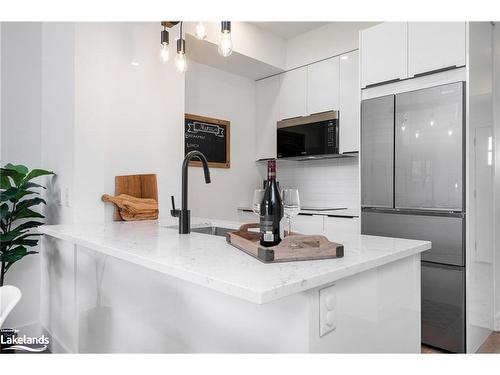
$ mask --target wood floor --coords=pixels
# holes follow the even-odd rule
[[[478,353],[500,353],[500,332],[493,332],[483,344],[477,352]],[[434,348],[422,345],[421,349],[421,353],[426,354],[443,354],[444,352]]]

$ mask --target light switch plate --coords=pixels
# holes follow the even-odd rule
[[[320,337],[323,336],[336,329],[337,322],[336,315],[336,294],[335,285],[333,285],[328,287],[324,288],[319,291],[319,333]]]

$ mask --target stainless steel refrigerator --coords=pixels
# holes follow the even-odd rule
[[[422,343],[453,352],[465,352],[465,155],[465,124],[464,81],[425,89],[371,99],[362,101],[361,178],[361,230],[363,234],[427,240],[432,241],[432,249],[422,254],[421,282],[422,286]]]

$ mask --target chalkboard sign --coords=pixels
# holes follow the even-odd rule
[[[185,114],[185,154],[193,150],[197,150],[203,153],[207,159],[209,166],[217,168],[230,168],[230,122],[228,121],[189,114]],[[201,162],[196,160],[192,160],[189,165],[197,166],[201,166]]]

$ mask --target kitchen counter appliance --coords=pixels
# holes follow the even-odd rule
[[[295,160],[306,160],[320,158],[342,157],[344,155],[339,154],[339,116],[338,111],[329,111],[307,116],[294,118],[278,121],[277,126],[277,157]]]

